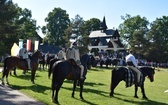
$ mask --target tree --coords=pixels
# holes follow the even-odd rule
[[[11,0],[1,0],[0,5],[0,40],[1,38],[0,43],[0,55],[2,55],[6,53],[6,52],[9,53],[10,49],[13,44],[14,43],[10,43],[13,42],[15,38],[14,33],[16,33],[15,28],[16,30],[15,24],[14,26],[14,21],[13,21],[17,13],[17,9],[16,4],[15,6]]]
[[[148,39],[150,39],[150,44],[151,42],[150,46],[151,46],[149,50],[146,50],[149,52],[147,53],[148,59],[159,62],[167,62],[168,56],[168,16],[164,16],[160,18],[158,18],[154,21],[151,23],[151,27],[150,31],[147,35]]]
[[[82,32],[80,32],[84,35],[89,35],[91,31],[99,30],[100,26],[100,22],[102,22],[98,19],[96,18],[92,18],[86,21],[84,21],[84,23],[82,27]]]
[[[81,28],[84,23],[84,21],[82,17],[79,17],[81,16],[77,14],[73,20],[73,17],[71,21],[72,25],[72,34],[71,38],[78,40],[80,36],[81,38],[82,36],[81,30],[82,32]]]
[[[36,20],[32,19],[32,15],[30,10],[26,9],[28,8],[23,9],[19,7],[18,8],[18,13],[16,18],[15,19],[15,24],[18,28],[17,32],[18,36],[18,38],[26,40],[30,38],[30,39],[34,37],[35,36],[37,32],[35,31],[39,28],[37,27],[36,26]]]
[[[147,19],[144,17],[139,16],[139,15],[132,17],[130,15],[126,14],[126,17],[122,16],[122,18],[124,21],[125,22],[119,25],[119,30],[120,34],[124,40],[125,39],[128,42],[131,47],[131,48],[135,49],[136,52],[139,53],[145,52],[145,50],[149,45],[149,41],[146,36],[149,31],[148,27],[149,23]],[[143,47],[143,49],[141,48],[139,47]]]
[[[65,44],[64,41],[65,31],[68,27],[70,23],[69,16],[66,12],[66,11],[60,8],[54,8],[52,12],[49,13],[47,18],[45,18],[46,23],[47,21],[46,30],[46,34],[47,32],[46,36],[48,40],[49,43],[53,43],[57,45],[63,45]]]
[[[36,31],[37,27],[36,26],[36,21],[32,19],[31,18],[31,11],[27,9],[22,10],[17,4],[12,4],[14,3],[10,0],[2,0],[0,3],[0,37],[1,41],[0,42],[0,48],[3,48],[1,49],[0,50],[0,54],[4,54],[6,53],[10,54],[11,46],[12,48],[13,43],[18,43],[19,39],[20,38],[25,39],[25,40],[32,37],[37,34]]]

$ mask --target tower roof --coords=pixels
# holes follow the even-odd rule
[[[104,30],[104,32],[107,28],[105,16],[104,16],[103,20],[100,24],[100,30]]]

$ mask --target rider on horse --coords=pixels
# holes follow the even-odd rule
[[[58,52],[58,59],[63,60],[67,59],[66,58],[65,48],[61,47],[63,48]]]
[[[28,69],[32,70],[31,69],[31,65],[30,64],[31,60],[29,58],[28,52],[26,48],[27,44],[26,46],[26,43],[24,43],[23,48],[22,47],[19,51],[19,56],[21,59],[25,59],[27,61],[28,65]]]
[[[78,43],[74,42],[71,48],[68,49],[66,53],[66,58],[69,59],[74,59],[76,63],[80,68],[81,70],[80,79],[85,79],[85,77],[83,77],[84,69],[84,68],[81,64],[80,58],[79,49],[77,48],[77,44]]]
[[[126,62],[129,68],[137,73],[137,85],[140,85],[140,79],[141,73],[138,69],[136,60],[133,54],[133,50],[132,49],[129,51],[129,55],[126,56]]]

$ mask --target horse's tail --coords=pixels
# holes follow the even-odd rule
[[[60,67],[58,63],[60,62],[58,61],[59,62],[55,61],[53,64],[50,74],[53,73],[52,78],[52,80],[51,87],[53,91],[57,86],[58,84],[58,77],[59,79],[58,74],[58,70]]]
[[[115,67],[111,72],[111,79],[110,90],[112,89],[112,86],[115,75],[116,69]]]
[[[53,66],[55,62],[59,60],[60,59],[51,59],[49,65],[48,73],[48,77],[49,79],[53,71]]]
[[[3,75],[6,70],[7,66],[7,62],[8,56],[6,59],[5,57],[3,69]]]

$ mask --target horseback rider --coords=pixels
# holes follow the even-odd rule
[[[32,70],[31,69],[31,65],[30,64],[31,60],[29,58],[28,52],[26,48],[26,47],[27,46],[25,42],[23,45],[23,49],[22,47],[19,51],[19,56],[21,59],[25,59],[27,61],[28,65],[28,69]]]
[[[63,60],[67,59],[66,58],[65,48],[61,47],[63,48],[58,52],[58,59]]]
[[[129,55],[126,56],[126,62],[128,67],[132,70],[136,72],[137,76],[137,85],[140,85],[140,78],[141,72],[139,71],[137,66],[138,66],[135,58],[133,54],[133,50],[132,49],[129,51]]]
[[[80,79],[85,79],[85,77],[83,77],[84,72],[84,68],[82,64],[81,66],[80,58],[79,49],[77,48],[77,44],[75,41],[72,45],[72,47],[67,50],[66,54],[66,58],[69,59],[74,59],[76,63],[80,68],[81,70]]]

